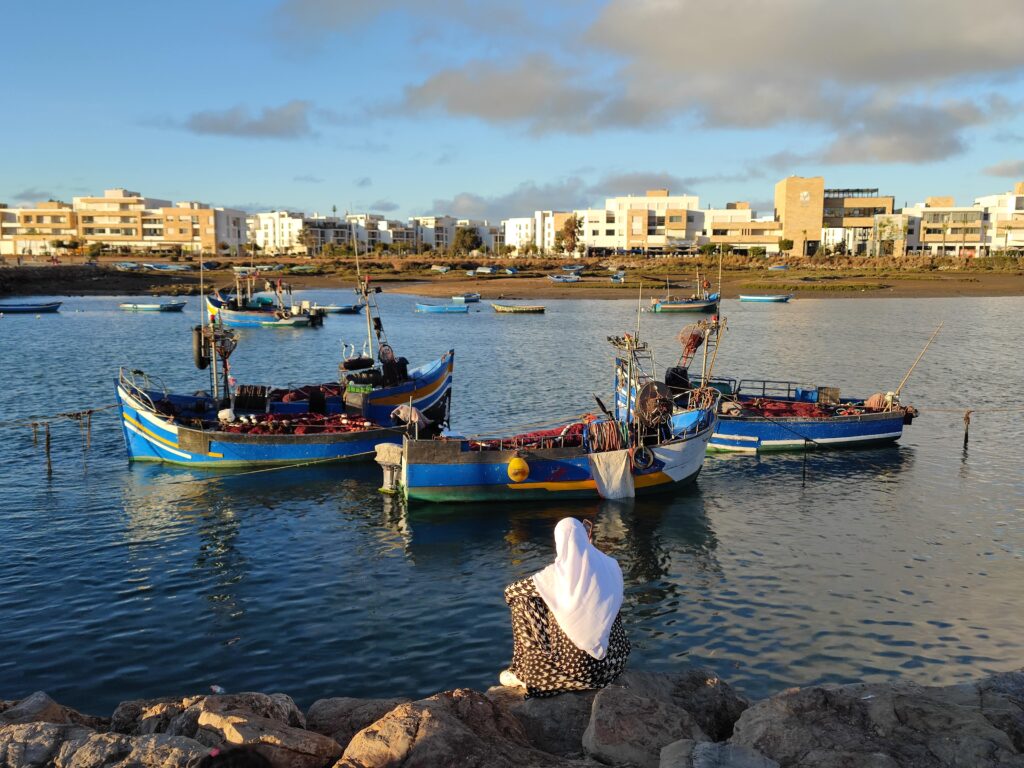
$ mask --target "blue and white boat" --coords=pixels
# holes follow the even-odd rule
[[[611,283],[621,284],[625,283],[626,273],[623,271],[619,271],[609,277]]]
[[[454,304],[440,305],[417,303],[415,305],[415,311],[419,313],[446,314],[464,314],[468,313],[469,309],[468,305],[464,304]]]
[[[275,293],[273,297],[259,294],[255,289],[255,274],[238,275],[233,289],[220,289],[205,297],[207,314],[230,328],[273,328],[322,327],[326,309],[312,306],[306,301],[296,305],[291,300],[291,287],[279,279],[273,286]],[[266,286],[270,288],[271,284],[267,281]]]
[[[44,303],[6,303],[0,304],[0,314],[44,314],[57,313],[63,302],[46,302]]]
[[[122,429],[130,461],[165,462],[199,467],[222,468],[316,463],[371,459],[377,444],[400,441],[408,428],[425,431],[447,425],[454,366],[454,350],[450,350],[433,362],[409,370],[406,358],[395,357],[378,318],[375,300],[368,310],[368,354],[347,357],[339,366],[338,381],[288,389],[257,385],[236,385],[226,364],[235,346],[234,332],[218,324],[193,328],[193,356],[198,368],[211,368],[210,392],[175,394],[159,381],[137,370],[121,370],[116,384]],[[376,358],[373,354],[374,334],[378,345]]]
[[[558,283],[576,283],[581,281],[582,279],[579,274],[551,274],[547,276],[549,280]]]
[[[639,393],[628,404],[605,417],[563,423],[553,429],[481,439],[416,439],[406,435],[402,446],[382,446],[376,459],[384,471],[383,491],[402,494],[409,501],[445,502],[528,501],[532,500],[622,498],[675,489],[696,479],[702,467],[708,442],[715,427],[718,392],[713,392],[705,407],[692,411],[689,431],[672,434],[667,424],[672,402],[666,399],[664,386],[646,379],[640,360],[647,347],[629,336],[612,340],[620,352],[616,359],[616,391],[628,388]]]
[[[480,302],[481,297],[480,293],[472,292],[462,294],[454,295],[451,298],[453,303],[476,303]]]
[[[361,302],[353,305],[328,305],[322,306],[314,304],[313,309],[321,310],[327,314],[359,314],[362,310],[364,306]]]
[[[698,312],[709,313],[717,311],[720,299],[720,294],[716,292],[686,299],[670,297],[666,297],[662,299],[653,299],[649,310],[654,313],[665,313]]]
[[[718,424],[709,444],[710,451],[754,453],[877,446],[893,443],[901,438],[904,426],[912,423],[918,412],[912,406],[902,405],[895,393],[878,393],[868,398],[840,397],[838,389],[783,381],[719,378],[712,383],[724,393]]]
[[[192,267],[189,265],[156,263],[142,263],[143,268],[155,271],[176,272],[184,272],[191,271]]]
[[[148,303],[123,303],[119,304],[119,309],[123,311],[142,312],[158,312],[169,313],[182,312],[188,302],[182,301],[180,302]]]
[[[740,294],[738,299],[742,302],[765,303],[788,303],[794,296],[794,294],[759,295],[746,295]]]
[[[504,270],[507,275],[509,275],[513,276],[518,274],[519,270],[516,268],[512,267],[508,267]]]
[[[581,264],[576,265],[563,265],[561,269],[566,272],[575,274],[579,274],[585,269],[585,265]]]
[[[779,265],[774,265],[767,267],[771,271],[784,271],[789,269],[788,264],[777,264]]]

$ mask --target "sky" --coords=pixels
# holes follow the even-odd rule
[[[742,199],[770,215],[774,183],[788,175],[825,176],[826,187],[877,187],[901,206],[934,195],[953,195],[961,205],[1024,180],[1024,1],[990,0],[980,5],[956,0],[530,0],[517,3],[475,0],[185,0],[173,4],[60,0],[44,4],[6,2],[0,133],[0,201],[14,206],[125,187],[155,198],[199,201],[247,210],[374,211],[395,218],[434,213],[495,220],[550,209],[601,207],[605,198],[659,187],[700,196],[702,208]]]

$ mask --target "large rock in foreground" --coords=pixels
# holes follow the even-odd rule
[[[160,735],[131,736],[114,733],[98,733],[82,725],[34,722],[0,727],[0,768],[140,768],[182,768],[194,764],[209,751],[196,741],[183,737]]]
[[[329,737],[345,748],[356,734],[379,719],[399,705],[411,701],[405,698],[367,699],[341,697],[317,700],[306,713],[307,729]]]
[[[389,768],[396,765],[405,768],[431,768],[457,765],[461,768],[542,768],[567,764],[558,758],[532,748],[522,726],[516,718],[481,694],[468,689],[457,689],[417,701],[400,705],[371,725],[355,735],[335,768]]]
[[[221,712],[214,709],[205,709],[199,714],[196,739],[205,745],[218,746],[250,745],[270,761],[274,768],[323,768],[337,760],[342,755],[342,749],[334,740],[314,732],[286,725],[278,720],[239,712]]]
[[[39,691],[20,701],[6,702],[7,706],[0,713],[0,726],[36,722],[44,722],[60,724],[76,724],[95,729],[105,729],[110,721],[80,713],[75,710],[57,703],[45,693]]]
[[[1024,768],[1020,742],[1024,729],[1024,672],[992,677],[975,684],[928,688],[905,682],[815,687],[782,694],[756,704],[743,713],[736,725],[731,743],[747,746],[777,761],[785,768]]]
[[[592,707],[597,691],[569,692],[555,697],[525,699],[525,689],[496,686],[486,692],[487,697],[513,715],[522,725],[530,743],[536,749],[565,757],[580,756],[583,751],[583,735],[591,719]]]

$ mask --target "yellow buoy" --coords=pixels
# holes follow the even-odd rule
[[[513,482],[520,483],[527,479],[529,475],[529,465],[524,459],[517,457],[513,457],[509,462],[507,470],[508,476]]]

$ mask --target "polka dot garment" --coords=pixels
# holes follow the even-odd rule
[[[615,619],[609,635],[608,652],[603,659],[596,659],[574,645],[561,629],[537,591],[532,578],[526,578],[507,586],[503,594],[511,612],[513,635],[513,659],[509,669],[527,686],[527,697],[545,697],[564,692],[602,688],[612,682],[623,670],[631,648],[619,615]]]

